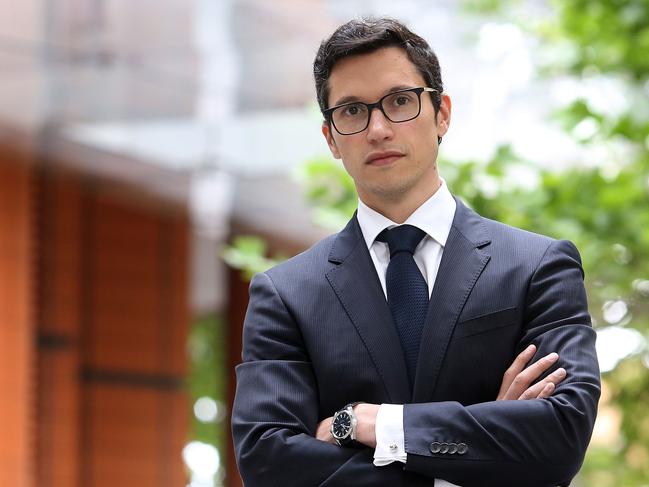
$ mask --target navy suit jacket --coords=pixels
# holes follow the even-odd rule
[[[588,312],[579,253],[570,242],[557,240],[516,229],[480,216],[459,202],[432,293],[421,344],[413,393],[409,390],[406,367],[395,326],[355,216],[341,232],[322,241],[305,252],[252,279],[243,335],[242,363],[237,366],[237,391],[231,420],[239,471],[247,486],[431,486],[436,477],[464,486],[530,486],[567,485],[580,468],[592,432],[600,390],[599,372],[595,350],[595,335]],[[378,467],[373,466],[373,450],[344,448],[314,439],[317,423],[352,401],[404,404],[404,427],[407,462]],[[538,349],[534,360],[556,351],[568,375],[550,398],[520,401],[495,401],[503,374],[518,353],[533,342]],[[467,450],[461,454],[454,448],[436,448],[432,443],[465,444]]]

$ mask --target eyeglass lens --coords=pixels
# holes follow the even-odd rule
[[[403,122],[414,118],[419,114],[420,106],[420,102],[419,93],[412,91],[402,91],[386,95],[380,101],[380,105],[385,116],[392,122]],[[369,122],[370,115],[370,111],[367,104],[360,102],[345,105],[340,107],[333,111],[332,116],[333,123],[338,131],[342,134],[349,134],[362,131],[366,128]]]

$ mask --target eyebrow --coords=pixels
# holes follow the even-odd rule
[[[349,95],[341,98],[336,101],[332,106],[333,107],[339,106],[344,104],[357,102],[361,101],[360,97],[353,95]],[[397,85],[391,87],[384,91],[381,97],[382,97],[393,92],[413,88],[415,87],[413,86],[401,84]]]

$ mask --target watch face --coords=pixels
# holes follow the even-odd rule
[[[350,433],[351,429],[351,419],[350,415],[346,412],[340,412],[336,417],[333,422],[332,430],[334,438],[340,439],[344,438]]]

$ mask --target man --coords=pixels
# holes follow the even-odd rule
[[[600,389],[594,334],[588,313],[579,254],[572,244],[515,229],[480,217],[452,196],[438,172],[436,162],[439,144],[450,126],[451,100],[443,91],[438,61],[426,42],[393,19],[348,21],[322,43],[314,64],[317,95],[325,119],[321,128],[334,157],[342,160],[357,189],[360,207],[345,229],[286,262],[253,278],[244,328],[243,363],[237,367],[237,391],[232,420],[236,452],[241,474],[247,486],[429,486],[446,481],[465,486],[526,486],[567,485],[580,467],[592,432]]]

